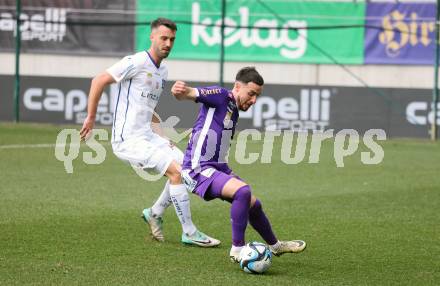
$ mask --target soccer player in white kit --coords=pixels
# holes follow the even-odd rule
[[[162,216],[169,205],[173,203],[178,217],[183,229],[182,238],[183,243],[206,247],[217,246],[221,242],[197,230],[191,218],[189,195],[181,180],[181,166],[183,159],[183,153],[164,136],[160,126],[160,122],[154,111],[163,90],[168,73],[167,68],[161,61],[169,55],[173,46],[177,29],[176,24],[169,19],[159,18],[151,22],[151,45],[148,51],[144,51],[125,57],[92,80],[88,102],[88,115],[80,132],[82,139],[86,139],[93,129],[99,100],[105,87],[112,83],[118,83],[118,90],[114,113],[111,144],[115,155],[120,159],[130,164],[135,168],[140,168],[146,170],[152,170],[169,177],[160,196],[151,208],[143,209],[142,216],[149,225],[152,236],[159,241],[164,241],[162,230]]]

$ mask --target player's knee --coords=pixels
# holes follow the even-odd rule
[[[181,176],[179,172],[172,172],[167,174],[169,175],[167,176],[169,179],[171,184],[180,184],[181,182]]]
[[[234,200],[240,200],[245,201],[250,203],[252,194],[249,185],[247,185],[240,187],[235,193],[233,199]]]
[[[169,179],[171,184],[180,184],[181,180],[181,177],[180,170],[177,168],[172,164],[168,169],[165,174],[168,178]]]
[[[262,210],[262,205],[261,203],[257,198],[254,204],[250,209],[250,214],[255,213],[261,212]]]

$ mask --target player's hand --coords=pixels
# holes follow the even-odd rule
[[[187,93],[187,86],[185,82],[181,81],[176,81],[173,85],[171,89],[171,93],[174,94],[172,95],[178,99],[183,99],[183,98]]]
[[[91,134],[92,131],[95,123],[95,119],[91,117],[87,116],[80,131],[80,134],[81,140],[85,141]]]

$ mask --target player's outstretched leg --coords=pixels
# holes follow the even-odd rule
[[[211,247],[218,246],[221,242],[218,240],[209,236],[198,230],[192,221],[190,207],[190,201],[188,193],[185,186],[182,184],[178,185],[170,185],[170,190],[171,200],[174,205],[177,215],[182,225],[183,231],[181,239],[182,243],[189,245],[193,245],[203,247]]]
[[[232,235],[232,244],[229,255],[232,262],[239,262],[239,255],[241,250],[245,244],[245,232],[248,222],[251,197],[252,196],[250,187],[242,181],[229,175],[224,174],[220,175],[213,182],[210,189],[208,190],[211,197],[217,198],[221,198],[231,203],[230,215],[231,219]]]
[[[170,165],[166,172],[166,174],[170,180],[170,184],[169,193],[177,215],[182,226],[183,231],[181,243],[203,247],[213,247],[219,245],[220,241],[205,234],[197,229],[192,220],[191,216],[189,195],[184,184],[181,183],[181,177],[180,172],[181,170],[180,165],[173,161]]]
[[[238,189],[235,193],[232,198],[231,209],[230,213],[232,229],[232,246],[230,252],[230,259],[234,262],[239,262],[239,255],[241,250],[245,244],[245,231],[247,226],[249,215],[249,211],[251,199],[251,191],[249,185],[244,185]]]
[[[255,199],[254,205],[250,208],[249,213],[249,221],[252,226],[268,244],[271,251],[274,255],[279,256],[285,253],[298,253],[303,251],[306,247],[306,243],[302,240],[284,241],[278,241],[275,235],[272,230],[269,220],[265,214],[263,210],[261,202],[257,199]]]
[[[268,219],[263,210],[261,202],[257,199],[254,196],[252,200],[254,202],[252,207],[249,210],[249,222],[251,225],[259,234],[265,241],[268,245],[272,245],[277,244],[278,240],[273,232],[271,225]]]

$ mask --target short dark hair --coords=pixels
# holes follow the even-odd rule
[[[261,86],[264,85],[264,80],[263,78],[254,67],[245,67],[241,69],[237,73],[236,77],[236,81],[238,81],[246,84],[250,82],[252,82],[256,84]]]
[[[177,31],[177,28],[176,23],[169,19],[165,18],[158,18],[151,22],[151,30],[153,30],[153,29],[163,25],[167,27],[173,31]]]

